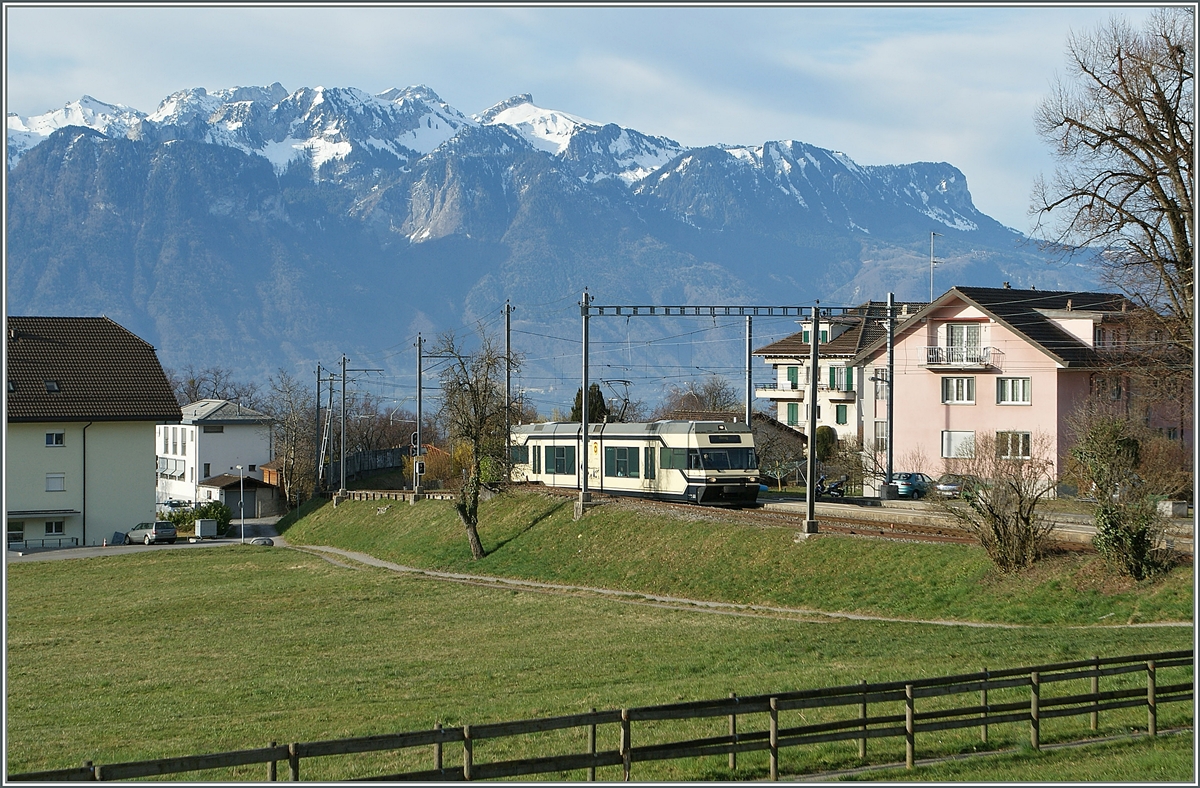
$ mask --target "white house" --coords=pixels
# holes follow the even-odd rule
[[[181,421],[181,412],[153,347],[106,317],[8,317],[7,326],[6,402],[7,428],[5,494],[7,541],[10,548],[94,545],[141,522],[155,519],[155,455],[150,443],[157,424]]]
[[[177,500],[191,502],[202,502],[212,495],[211,488],[205,490],[201,484],[210,478],[231,474],[238,477],[237,466],[242,466],[240,473],[259,482],[263,480],[262,466],[272,460],[272,419],[265,414],[226,400],[203,399],[182,407],[182,425],[160,425],[155,436],[158,464],[158,502]]]

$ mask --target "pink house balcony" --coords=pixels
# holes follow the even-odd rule
[[[933,346],[924,348],[924,362],[918,366],[941,370],[950,369],[978,370],[997,367],[999,350],[989,347],[953,346]]]

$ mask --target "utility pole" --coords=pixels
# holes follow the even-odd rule
[[[413,476],[413,486],[414,496],[421,493],[420,478],[417,469],[421,454],[422,396],[422,365],[423,343],[422,335],[418,333],[417,341],[416,392],[416,438],[415,455],[412,462]]]
[[[511,382],[511,316],[512,308],[509,302],[506,298],[505,311],[505,388],[506,392],[505,405],[505,422],[506,450],[504,462],[506,471],[506,478],[508,482],[512,482],[511,437],[511,407],[512,403]]]
[[[806,515],[802,533],[818,533],[818,524],[815,517],[816,487],[816,455],[817,407],[819,376],[819,301],[816,301],[811,312],[810,360],[811,364],[809,387],[806,486]]]
[[[745,409],[745,422],[747,427],[751,427],[752,406],[753,398],[752,369],[752,315],[746,315],[746,367],[745,384],[746,388]]]
[[[934,252],[934,237],[942,234],[931,231],[930,236],[930,303],[932,303],[934,299],[934,269],[935,265]]]
[[[340,481],[339,494],[344,495],[346,491],[346,429],[346,374],[347,370],[346,366],[348,359],[343,353],[341,361],[342,372],[341,377],[341,418],[340,441]]]
[[[316,424],[314,448],[315,455],[314,470],[314,487],[313,485],[314,496],[319,491],[320,485],[320,468],[322,461],[321,450],[321,365],[318,361],[316,372]]]
[[[887,305],[887,433],[886,473],[885,484],[888,490],[887,495],[881,497],[893,498],[892,492],[896,489],[892,486],[894,434],[894,385],[893,387],[895,362],[894,346],[895,316],[894,293],[889,291]]]
[[[580,303],[582,318],[582,377],[581,400],[581,473],[580,496],[577,514],[582,516],[584,505],[590,501],[590,494],[588,490],[588,402],[589,368],[588,364],[589,326],[589,306],[592,300],[586,288]]]

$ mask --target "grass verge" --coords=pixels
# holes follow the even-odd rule
[[[739,523],[736,514],[698,508],[686,515],[627,502],[600,506],[574,522],[572,500],[529,492],[509,492],[483,504],[480,533],[488,556],[472,561],[461,524],[450,502],[422,501],[416,505],[392,504],[380,515],[380,502],[313,503],[281,522],[280,528],[292,544],[330,545],[421,568],[468,572],[746,604],[773,605],[908,619],[974,621],[1019,624],[1096,625],[1191,621],[1194,603],[1192,566],[1178,567],[1168,574],[1140,583],[1114,576],[1096,554],[1063,554],[1046,559],[1024,574],[1009,576],[997,574],[981,547],[900,542],[825,534],[797,543],[794,529]]]

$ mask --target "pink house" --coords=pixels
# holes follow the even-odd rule
[[[1028,457],[1035,434],[1045,433],[1057,449],[1055,461],[1060,470],[1072,438],[1064,423],[1097,386],[1110,380],[1104,372],[1104,348],[1120,341],[1127,311],[1134,305],[1118,294],[956,287],[897,325],[895,334],[894,455],[896,472],[921,470],[935,476],[942,470],[943,458],[973,456],[975,437],[985,434],[995,437],[998,451],[1012,457]],[[886,435],[886,391],[879,386],[874,397],[860,399],[865,438]],[[862,350],[853,361],[868,379],[887,375],[886,341],[880,337]],[[1129,396],[1122,386],[1115,384],[1106,390],[1114,400]]]

